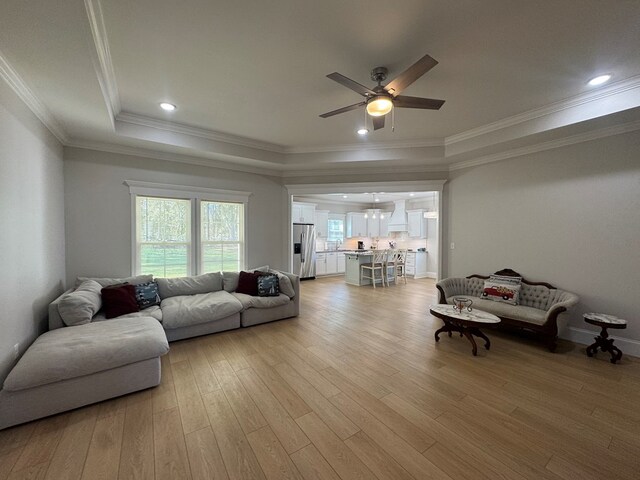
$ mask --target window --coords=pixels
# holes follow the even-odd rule
[[[328,221],[328,231],[327,240],[334,242],[340,242],[344,241],[344,218],[332,218],[330,217]]]
[[[198,189],[194,192],[188,191],[187,187],[173,186],[163,189],[153,183],[126,181],[132,195],[133,207],[133,274],[152,274],[158,277],[176,277],[220,271],[238,271],[245,267],[245,211],[249,196],[249,192],[236,192],[208,189]]]
[[[191,255],[191,201],[182,199],[169,199],[137,196],[136,201],[136,273],[151,274],[160,277],[173,277],[190,275]]]
[[[200,273],[220,271],[239,271],[244,264],[243,257],[243,204],[203,201],[200,203],[201,227],[201,257]]]

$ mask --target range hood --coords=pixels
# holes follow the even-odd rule
[[[394,200],[395,208],[393,212],[389,221],[388,228],[389,232],[408,232],[408,223],[406,209],[406,200]]]

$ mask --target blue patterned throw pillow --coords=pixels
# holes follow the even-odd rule
[[[136,300],[141,310],[149,307],[155,305],[159,305],[161,300],[160,299],[158,291],[158,284],[154,281],[135,285],[135,294]]]
[[[280,292],[279,287],[279,283],[277,275],[271,274],[261,275],[258,279],[258,295],[262,297],[269,296],[278,296]]]

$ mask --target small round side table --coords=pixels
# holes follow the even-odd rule
[[[586,323],[601,327],[601,333],[595,338],[595,342],[586,349],[587,356],[591,357],[596,353],[598,348],[605,352],[611,353],[611,363],[615,364],[622,356],[622,351],[613,345],[613,339],[608,338],[607,328],[618,329],[625,329],[627,325],[627,321],[611,315],[599,313],[585,313],[583,317]]]

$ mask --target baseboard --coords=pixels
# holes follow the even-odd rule
[[[437,275],[436,274],[435,272],[425,272],[423,273],[411,275],[409,274],[406,275],[416,279],[427,278],[433,278],[435,279]]]
[[[561,338],[577,343],[585,345],[591,345],[594,341],[594,337],[598,335],[598,331],[584,329],[575,327],[567,327],[560,335]],[[616,336],[614,335],[609,335],[609,338],[614,339],[616,346],[622,350],[623,354],[631,355],[636,357],[640,357],[640,341]]]

